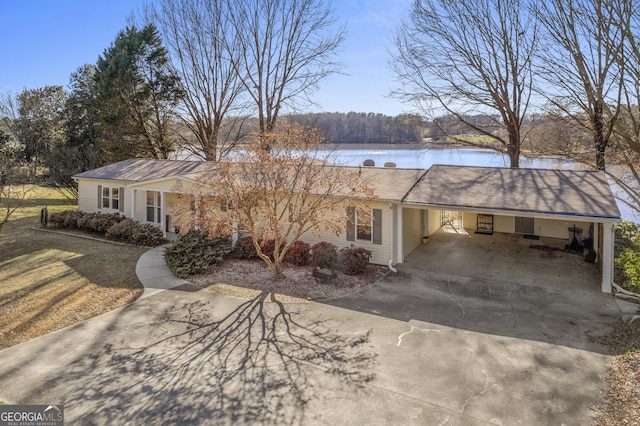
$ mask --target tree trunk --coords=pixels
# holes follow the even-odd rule
[[[518,129],[512,124],[507,124],[508,136],[508,144],[507,149],[511,168],[519,168],[519,162],[521,150],[520,147],[520,135]]]
[[[270,264],[272,265],[268,265],[273,273],[276,280],[280,280],[285,278],[283,271],[282,262],[277,260]]]
[[[596,166],[597,170],[605,170],[605,154],[607,143],[604,136],[603,107],[600,102],[594,102],[594,109],[593,121],[594,129],[594,142],[596,153]]]

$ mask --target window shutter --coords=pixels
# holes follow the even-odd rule
[[[382,209],[373,209],[373,244],[382,244]]]
[[[353,207],[347,207],[347,217],[348,217],[346,233],[347,235],[347,241],[355,241],[355,226],[356,228],[355,219],[355,208]]]
[[[98,185],[98,197],[97,206],[99,210],[102,206],[102,185]]]
[[[118,199],[119,206],[119,210],[120,212],[124,212],[124,198],[125,200],[124,191],[124,187],[120,187],[119,190],[119,201]]]

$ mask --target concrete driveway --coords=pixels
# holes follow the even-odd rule
[[[468,277],[402,268],[398,274],[389,275],[368,291],[329,303],[280,304],[264,297],[246,301],[198,290],[189,285],[151,295],[121,309],[0,352],[0,398],[10,403],[64,404],[67,424],[346,424],[362,425],[417,424],[483,425],[488,424],[588,424],[603,396],[608,357],[606,348],[589,341],[588,335],[602,333],[622,314],[636,309],[607,295],[587,290],[580,294],[509,282],[474,280]]]

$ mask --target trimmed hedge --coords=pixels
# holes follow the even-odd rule
[[[68,210],[50,214],[48,222],[50,226],[67,229],[75,229],[86,232],[95,233],[103,235],[115,224],[126,218],[116,213],[112,214],[98,213],[90,213],[74,210]]]
[[[142,224],[132,219],[123,217],[117,213],[112,214],[98,213],[90,213],[74,210],[69,210],[50,214],[48,224],[53,227],[58,228],[76,230],[99,235],[108,239],[125,243],[152,247],[160,245],[165,242],[162,231],[157,227],[151,224]]]
[[[230,237],[225,237],[209,238],[207,235],[197,231],[190,231],[189,233],[178,236],[164,252],[165,261],[170,270],[178,277],[183,278],[190,275],[204,273],[223,261],[224,257],[232,251]]]
[[[371,253],[369,250],[362,248],[356,248],[346,247],[339,250],[338,255],[338,262],[342,270],[345,275],[356,275],[364,273],[371,257]]]

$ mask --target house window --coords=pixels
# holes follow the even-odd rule
[[[364,241],[371,242],[374,244],[382,244],[382,209],[372,209],[372,219],[367,220],[364,216],[359,218],[356,209],[350,206],[347,210],[348,221],[347,226],[347,241]]]
[[[147,191],[146,200],[146,221],[153,223],[161,223],[161,196],[160,192],[154,191]]]
[[[371,218],[367,220],[366,218],[362,218],[358,215],[356,210],[355,214],[356,218],[355,223],[356,221],[356,239],[359,240],[372,241],[372,223],[373,219]]]
[[[106,209],[110,208],[110,194],[111,188],[109,187],[103,187],[102,190],[102,208]]]
[[[119,193],[119,188],[111,188],[111,208],[117,210],[119,210],[119,198],[120,194]]]
[[[98,192],[99,196],[98,207],[100,209],[108,209],[120,211],[123,211],[123,207],[122,198],[124,195],[124,188],[117,187],[113,187],[98,185]]]

